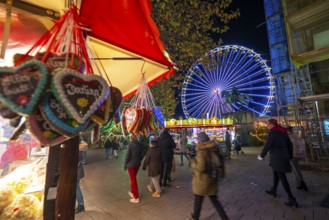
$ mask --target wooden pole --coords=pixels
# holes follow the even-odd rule
[[[79,158],[79,136],[76,136],[62,143],[61,145],[52,147],[50,149],[48,162],[47,167],[44,208],[44,220],[74,220],[75,211],[76,188],[77,178],[77,169]]]

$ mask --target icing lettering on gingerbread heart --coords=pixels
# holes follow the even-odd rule
[[[4,67],[0,67],[0,100],[7,106],[11,109],[19,114],[24,115],[30,115],[34,110],[38,102],[40,97],[46,86],[49,74],[46,65],[39,61],[31,60],[15,68]]]
[[[70,115],[81,124],[87,121],[91,116],[98,108],[104,101],[107,97],[109,93],[109,87],[106,82],[102,77],[95,75],[85,75],[81,74],[74,70],[70,69],[61,69],[52,79],[51,84],[51,88],[53,92],[56,97],[62,104]]]

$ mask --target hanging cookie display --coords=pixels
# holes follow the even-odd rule
[[[15,125],[19,123],[22,116],[27,117],[26,125],[43,146],[54,146],[68,139],[77,135],[82,131],[84,132],[93,130],[97,124],[102,125],[108,122],[109,118],[114,116],[122,101],[122,94],[117,88],[110,89],[106,81],[102,77],[102,73],[94,73],[91,63],[86,42],[83,35],[83,31],[80,26],[78,11],[76,6],[71,5],[49,31],[44,34],[26,54],[17,54],[14,58],[15,67],[0,68],[0,115],[11,120]],[[51,92],[46,91],[50,85]],[[115,95],[111,97],[112,89]],[[98,72],[100,68],[96,68]]]
[[[142,134],[147,136],[151,132],[156,132],[158,127],[163,127],[163,125],[159,123],[156,123],[157,116],[154,111],[155,107],[154,100],[153,96],[146,82],[144,74],[142,76],[139,87],[136,94],[133,98],[130,103],[130,107],[125,107],[121,116],[122,120],[122,129],[125,134],[127,133]],[[155,112],[159,113],[161,111],[158,107]]]

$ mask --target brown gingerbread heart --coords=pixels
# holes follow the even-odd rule
[[[91,120],[92,120],[97,123],[97,124],[102,125],[106,124],[108,121],[110,110],[112,105],[111,103],[112,97],[110,93],[105,101],[105,103],[104,101],[92,116],[91,115]]]
[[[49,73],[47,69],[46,65],[39,61],[32,60],[27,62],[26,62],[17,67],[13,68],[5,67],[0,67],[0,100],[8,107],[19,114],[26,116],[27,115],[31,115],[39,101],[39,99],[47,84]]]
[[[61,134],[54,129],[44,118],[39,108],[38,110],[28,117],[26,121],[26,124],[31,133],[38,139],[42,146],[46,146],[47,147],[57,145],[63,142],[69,138]]]
[[[56,97],[62,104],[65,108],[67,113],[80,123],[85,123],[104,101],[107,97],[109,93],[109,87],[106,81],[102,77],[95,75],[84,75],[74,70],[70,69],[62,69],[56,73],[56,75],[52,77],[51,84],[51,88],[53,92]]]
[[[111,91],[111,102],[109,118],[108,120],[111,120],[117,112],[122,102],[122,93],[118,88],[114,87],[110,87]]]

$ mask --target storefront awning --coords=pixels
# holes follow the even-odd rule
[[[145,73],[146,81],[151,85],[165,77],[171,76],[174,72],[174,65],[166,52],[159,33],[158,29],[151,16],[151,4],[149,0],[127,0],[123,1],[111,0],[97,0],[97,2],[90,0],[76,1],[81,4],[80,12],[81,24],[86,29],[87,41],[94,61],[94,67],[96,64],[100,71],[95,67],[94,70],[95,74],[102,74],[105,79],[111,82],[112,86],[119,88],[123,94],[124,99],[135,93],[143,72]],[[41,35],[49,29],[52,25],[50,18],[55,19],[54,15],[61,14],[67,6],[67,1],[61,0],[39,0],[29,1],[15,0],[12,9],[9,37],[9,42],[6,48],[6,59],[12,60],[11,56],[15,53],[23,53],[27,51]],[[0,22],[0,35],[2,38],[5,24],[8,20],[6,17],[6,1],[0,0]],[[48,16],[43,13],[47,8],[51,12]]]

